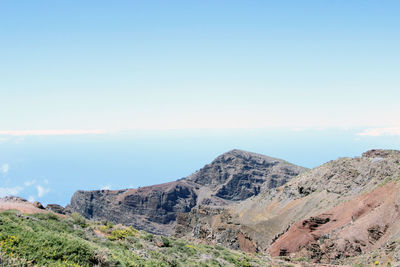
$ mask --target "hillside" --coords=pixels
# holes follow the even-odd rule
[[[254,153],[238,150],[233,150],[221,155],[198,171],[186,178],[173,182],[135,189],[113,190],[79,191],[74,194],[71,200],[70,209],[81,214],[88,219],[106,220],[131,226],[158,234],[173,234],[175,230],[176,220],[179,214],[188,213],[194,208],[201,205],[214,206],[228,206],[264,192],[269,189],[279,187],[307,169],[286,162],[282,160]]]
[[[220,246],[211,246],[203,244],[192,244],[183,240],[162,236],[155,235],[126,226],[114,224],[110,222],[88,221],[78,214],[63,215],[35,207],[32,203],[20,198],[2,198],[0,202],[2,209],[0,213],[0,266],[7,266],[152,266],[268,266],[286,266],[286,262],[279,259],[272,259],[266,255],[251,255],[226,249]]]
[[[315,262],[334,263],[346,263],[351,258],[365,256],[378,251],[384,251],[383,257],[400,260],[399,248],[397,244],[400,236],[400,197],[400,152],[387,150],[371,150],[356,158],[341,158],[327,163],[301,174],[281,187],[273,188],[246,200],[220,209],[205,206],[194,209],[189,213],[181,216],[178,221],[178,235],[193,240],[201,239],[211,244],[222,244],[227,247],[251,252],[266,251],[273,256],[305,257]]]
[[[0,263],[10,266],[166,266],[317,266],[324,264],[347,266],[400,266],[400,151],[390,150],[369,150],[360,157],[336,159],[311,170],[306,170],[283,161],[252,153],[234,150],[220,156],[211,163],[187,178],[174,182],[137,189],[110,191],[106,190],[75,193],[71,207],[64,208],[55,204],[48,205],[45,209],[39,202],[32,203],[17,197],[7,197],[0,200]],[[143,227],[170,234],[161,236],[131,227],[139,221]],[[71,213],[71,209],[90,216],[92,220],[88,220],[77,213]],[[293,170],[302,172],[295,177]],[[224,194],[228,187],[231,193]]]

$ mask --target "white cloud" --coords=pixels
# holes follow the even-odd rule
[[[357,135],[362,136],[400,136],[400,127],[387,127],[385,128],[372,128],[366,129],[362,132],[358,133]]]
[[[29,181],[25,181],[24,184],[27,188],[28,187],[34,185],[36,182],[36,180],[33,180]]]
[[[110,190],[110,185],[104,185],[106,186],[102,186],[101,189],[102,190]]]
[[[37,136],[58,135],[76,135],[95,134],[102,134],[106,133],[105,130],[99,130],[101,129],[93,130],[71,129],[66,129],[62,130],[12,130],[0,131],[0,135],[13,136]]]
[[[2,173],[4,174],[8,173],[9,169],[9,164],[5,163],[7,164],[3,164],[1,168]]]
[[[50,189],[49,188],[45,188],[40,185],[36,186],[36,188],[38,193],[38,197],[42,197],[43,196],[49,192],[50,192]]]
[[[18,186],[16,187],[4,187],[6,188],[0,187],[0,197],[3,197],[11,195],[18,195],[23,189],[24,188]]]
[[[35,201],[35,197],[31,195],[31,196],[28,197],[28,201],[30,202],[34,202]]]

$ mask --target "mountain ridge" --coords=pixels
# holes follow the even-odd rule
[[[77,212],[90,219],[109,220],[118,223],[128,224],[141,229],[159,234],[174,234],[176,219],[180,213],[187,213],[197,205],[225,206],[246,199],[270,188],[283,184],[306,169],[287,162],[283,160],[270,157],[255,153],[234,149],[220,155],[209,164],[185,178],[172,182],[134,189],[112,190],[77,191],[71,198],[70,210]]]

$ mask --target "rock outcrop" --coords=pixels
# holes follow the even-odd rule
[[[121,223],[158,234],[173,234],[178,215],[190,212],[194,208],[203,205],[217,207],[227,206],[259,194],[269,189],[280,186],[299,174],[305,171],[306,169],[281,160],[254,153],[237,150],[232,150],[218,157],[211,163],[188,177],[174,182],[135,189],[115,190],[80,191],[73,195],[69,209],[79,213],[87,218],[101,220],[107,220],[117,223]]]
[[[71,213],[70,212],[67,208],[62,207],[61,205],[55,204],[49,204],[46,206],[46,210],[52,211],[52,212],[64,215],[67,214]]]

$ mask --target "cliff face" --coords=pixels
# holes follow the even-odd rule
[[[186,178],[174,182],[135,189],[115,190],[77,191],[71,199],[70,209],[81,214],[87,218],[101,220],[107,220],[117,223],[135,226],[137,228],[160,234],[173,234],[177,215],[190,212],[193,208],[200,205],[215,206],[227,206],[259,194],[268,189],[280,186],[299,174],[306,169],[278,159],[239,150],[232,150],[216,158],[213,162]]]
[[[207,165],[187,178],[188,180],[203,186],[210,188],[214,195],[226,200],[240,201],[256,195],[267,189],[279,187],[305,170],[304,168],[291,164],[281,160],[258,154],[239,150],[233,150],[218,157],[211,163]]]
[[[137,228],[144,229],[155,233],[170,234],[172,230],[172,224],[175,220],[178,213],[189,212],[196,204],[197,197],[195,187],[183,181],[178,181],[169,183],[136,189],[116,190],[82,191],[78,191],[72,196],[70,208],[74,211],[83,215],[87,218],[99,220],[106,220],[127,225],[131,225]]]

